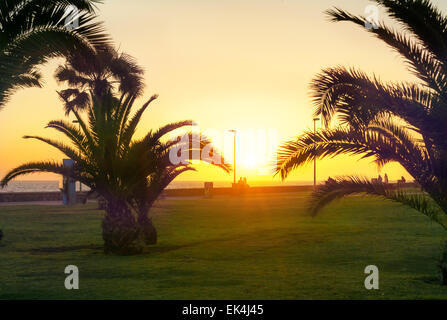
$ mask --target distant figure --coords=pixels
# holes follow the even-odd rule
[[[387,174],[385,174],[384,178],[384,182],[385,184],[389,184],[389,179]]]
[[[233,189],[236,194],[244,194],[247,190],[249,187],[248,183],[247,182],[247,178],[243,177],[241,177],[238,182],[238,183],[233,185]]]
[[[399,179],[397,183],[399,187],[405,185],[406,183],[406,179],[402,176],[400,180]]]
[[[247,178],[245,177],[241,177],[238,182],[238,187],[242,188],[247,187],[248,187]]]
[[[381,175],[379,175],[377,179],[378,184],[379,183],[383,183],[383,180]]]

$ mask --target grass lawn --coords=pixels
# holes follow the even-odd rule
[[[312,218],[306,215],[306,194],[286,194],[240,198],[226,197],[211,199],[167,200],[157,203],[155,223],[159,232],[159,245],[150,248],[145,255],[126,257],[104,255],[102,251],[101,224],[102,213],[92,205],[71,208],[30,206],[0,207],[0,227],[6,236],[0,246],[0,299],[408,299],[447,299],[447,288],[438,285],[437,263],[446,234],[442,229],[414,211],[400,205],[374,198],[351,197],[329,207],[318,217]],[[64,270],[66,265],[77,265],[80,271],[80,290],[70,292],[64,288]],[[367,291],[364,287],[364,270],[367,265],[377,265],[380,270],[380,290]]]

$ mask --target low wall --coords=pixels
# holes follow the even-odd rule
[[[0,202],[20,202],[53,201],[62,201],[62,192],[30,192],[24,193],[18,192],[16,193],[0,193]],[[88,193],[83,192],[81,193],[77,193],[78,201],[82,201]]]
[[[62,201],[62,192],[33,192],[31,193],[0,193],[0,202],[22,202],[45,201]],[[268,186],[266,187],[251,187],[243,191],[244,194],[266,194],[285,193],[308,192],[313,191],[313,186]],[[195,188],[191,189],[166,189],[164,192],[164,196],[171,197],[191,197],[204,196],[204,188]],[[225,195],[239,194],[242,192],[229,188],[214,188],[212,194],[216,196]],[[84,200],[88,192],[84,192],[80,193],[77,193],[78,197],[78,202],[82,202],[83,198]],[[417,184],[411,183],[405,184],[405,188],[414,188],[418,187]]]
[[[21,193],[0,193],[0,202],[24,202],[47,201],[62,201],[62,192],[35,192]],[[272,187],[253,187],[249,188],[244,191],[245,194],[279,193],[288,193],[310,191],[314,188],[310,186],[276,186]],[[193,189],[167,189],[164,191],[164,195],[170,197],[187,197],[204,196],[204,188],[197,188]],[[234,193],[233,188],[213,188],[213,195],[230,195]],[[82,200],[87,194],[82,192],[80,197],[78,192],[78,197]]]
[[[25,193],[0,193],[0,202],[21,202],[42,201],[62,201],[62,196],[61,192],[29,192]]]
[[[245,194],[265,194],[286,193],[309,192],[313,191],[315,187],[307,185],[309,186],[261,186],[251,187],[243,190],[243,191],[231,188],[213,188],[212,195],[228,195],[244,193]],[[193,189],[167,189],[164,191],[164,195],[170,197],[182,197],[201,196],[205,196],[204,188],[195,188]],[[420,188],[416,183],[407,183],[404,185],[399,185],[394,183],[389,185],[395,188],[399,187],[404,188]]]
[[[277,193],[289,193],[309,191],[313,190],[313,186],[273,186],[269,187],[251,187],[244,190],[244,194],[263,194],[270,193],[268,194]],[[196,188],[194,189],[167,189],[164,191],[164,195],[169,197],[179,197],[200,196],[204,196],[204,188]],[[212,195],[231,195],[239,191],[236,191],[232,188],[213,188]]]

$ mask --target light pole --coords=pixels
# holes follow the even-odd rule
[[[79,126],[79,131],[81,130],[81,126],[78,120],[73,120],[72,123],[77,123]],[[79,187],[81,193],[82,191],[82,184],[79,180]]]
[[[317,173],[317,167],[316,169],[317,164],[316,153],[314,156],[314,188],[316,187],[317,183],[317,177],[316,179]],[[313,119],[314,123],[314,136],[316,133],[316,123],[321,119],[316,117],[316,118]],[[316,151],[314,147],[314,152]]]
[[[236,185],[236,145],[237,141],[236,137],[237,135],[237,131],[235,130],[230,130],[228,131],[234,133],[234,163],[233,161],[234,165],[234,185]]]

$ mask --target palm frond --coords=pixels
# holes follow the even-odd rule
[[[88,156],[90,153],[89,146],[86,140],[85,135],[72,124],[66,121],[61,120],[59,121],[50,121],[46,128],[52,128],[62,133],[70,139],[70,140],[78,149],[83,155]]]
[[[0,186],[3,188],[12,180],[20,176],[35,173],[48,172],[67,176],[74,177],[73,169],[69,169],[55,162],[32,162],[30,163],[24,164],[8,172],[2,180]]]
[[[428,86],[434,90],[446,100],[447,99],[445,91],[447,87],[446,70],[445,64],[440,61],[429,51],[417,41],[403,34],[390,29],[382,23],[381,23],[374,28],[366,29],[370,32],[374,34],[402,56],[408,64],[413,74],[425,82]],[[337,8],[326,11],[333,22],[348,21],[358,25],[364,28],[367,22],[366,18],[362,16],[356,16]]]
[[[428,176],[431,172],[430,162],[428,160],[428,155],[424,146],[420,146],[404,129],[389,121],[382,120],[381,122],[374,122],[363,130],[357,130],[350,128],[338,127],[340,128],[322,130],[315,133],[310,131],[303,134],[295,140],[287,142],[280,146],[278,157],[276,174],[280,174],[283,180],[287,177],[291,171],[299,167],[307,164],[315,159],[323,159],[327,157],[334,157],[342,154],[355,155],[359,155],[362,159],[366,158],[373,157],[379,165],[383,165],[389,162],[398,162],[412,174],[416,176],[424,174]]]
[[[22,138],[27,139],[33,139],[41,141],[57,149],[65,155],[71,159],[72,159],[81,164],[84,162],[84,161],[79,153],[74,149],[60,142],[49,139],[36,136],[25,136]]]
[[[431,139],[438,145],[447,148],[447,130],[444,124],[443,117],[447,111],[446,105],[440,103],[439,97],[415,85],[395,84],[385,85],[375,78],[371,79],[361,72],[354,70],[348,70],[344,68],[332,68],[324,71],[314,79],[311,85],[314,97],[315,115],[321,115],[327,127],[332,119],[337,116],[341,123],[360,130],[379,116],[392,116],[400,119],[411,126],[427,140]]]
[[[405,29],[415,35],[422,44],[427,48],[438,57],[438,59],[447,64],[447,18],[441,12],[430,0],[374,0],[384,7],[389,15],[403,25]]]
[[[151,103],[158,98],[158,95],[153,95],[136,113],[133,117],[127,124],[124,129],[120,139],[121,143],[125,145],[129,145],[131,140],[140,121],[142,116]]]
[[[166,135],[172,132],[181,128],[192,126],[195,122],[191,120],[184,120],[186,121],[181,121],[169,124],[166,125],[160,128],[155,132],[154,133],[150,132],[143,140],[148,141],[152,140],[153,141],[157,141],[159,140]]]
[[[364,178],[352,176],[338,178],[334,181],[321,186],[312,194],[312,199],[309,207],[311,214],[315,216],[319,212],[325,207],[334,201],[353,194],[365,194],[379,196],[408,206],[420,212],[439,224],[446,230],[447,226],[442,209],[431,199],[427,195],[418,193],[407,193],[401,190],[396,190],[393,186],[380,183],[374,183]]]
[[[88,50],[92,52],[102,48],[110,43],[110,39],[104,32],[103,24],[95,21],[94,6],[98,1],[75,0],[71,1],[39,0],[3,1],[0,7],[0,59],[3,63],[0,67],[0,107],[4,105],[15,91],[21,87],[40,86],[39,77],[30,77],[31,73],[36,75],[36,67],[54,57],[67,57],[80,50]],[[66,27],[67,10],[72,4],[82,11],[76,16],[78,27],[71,29]]]

